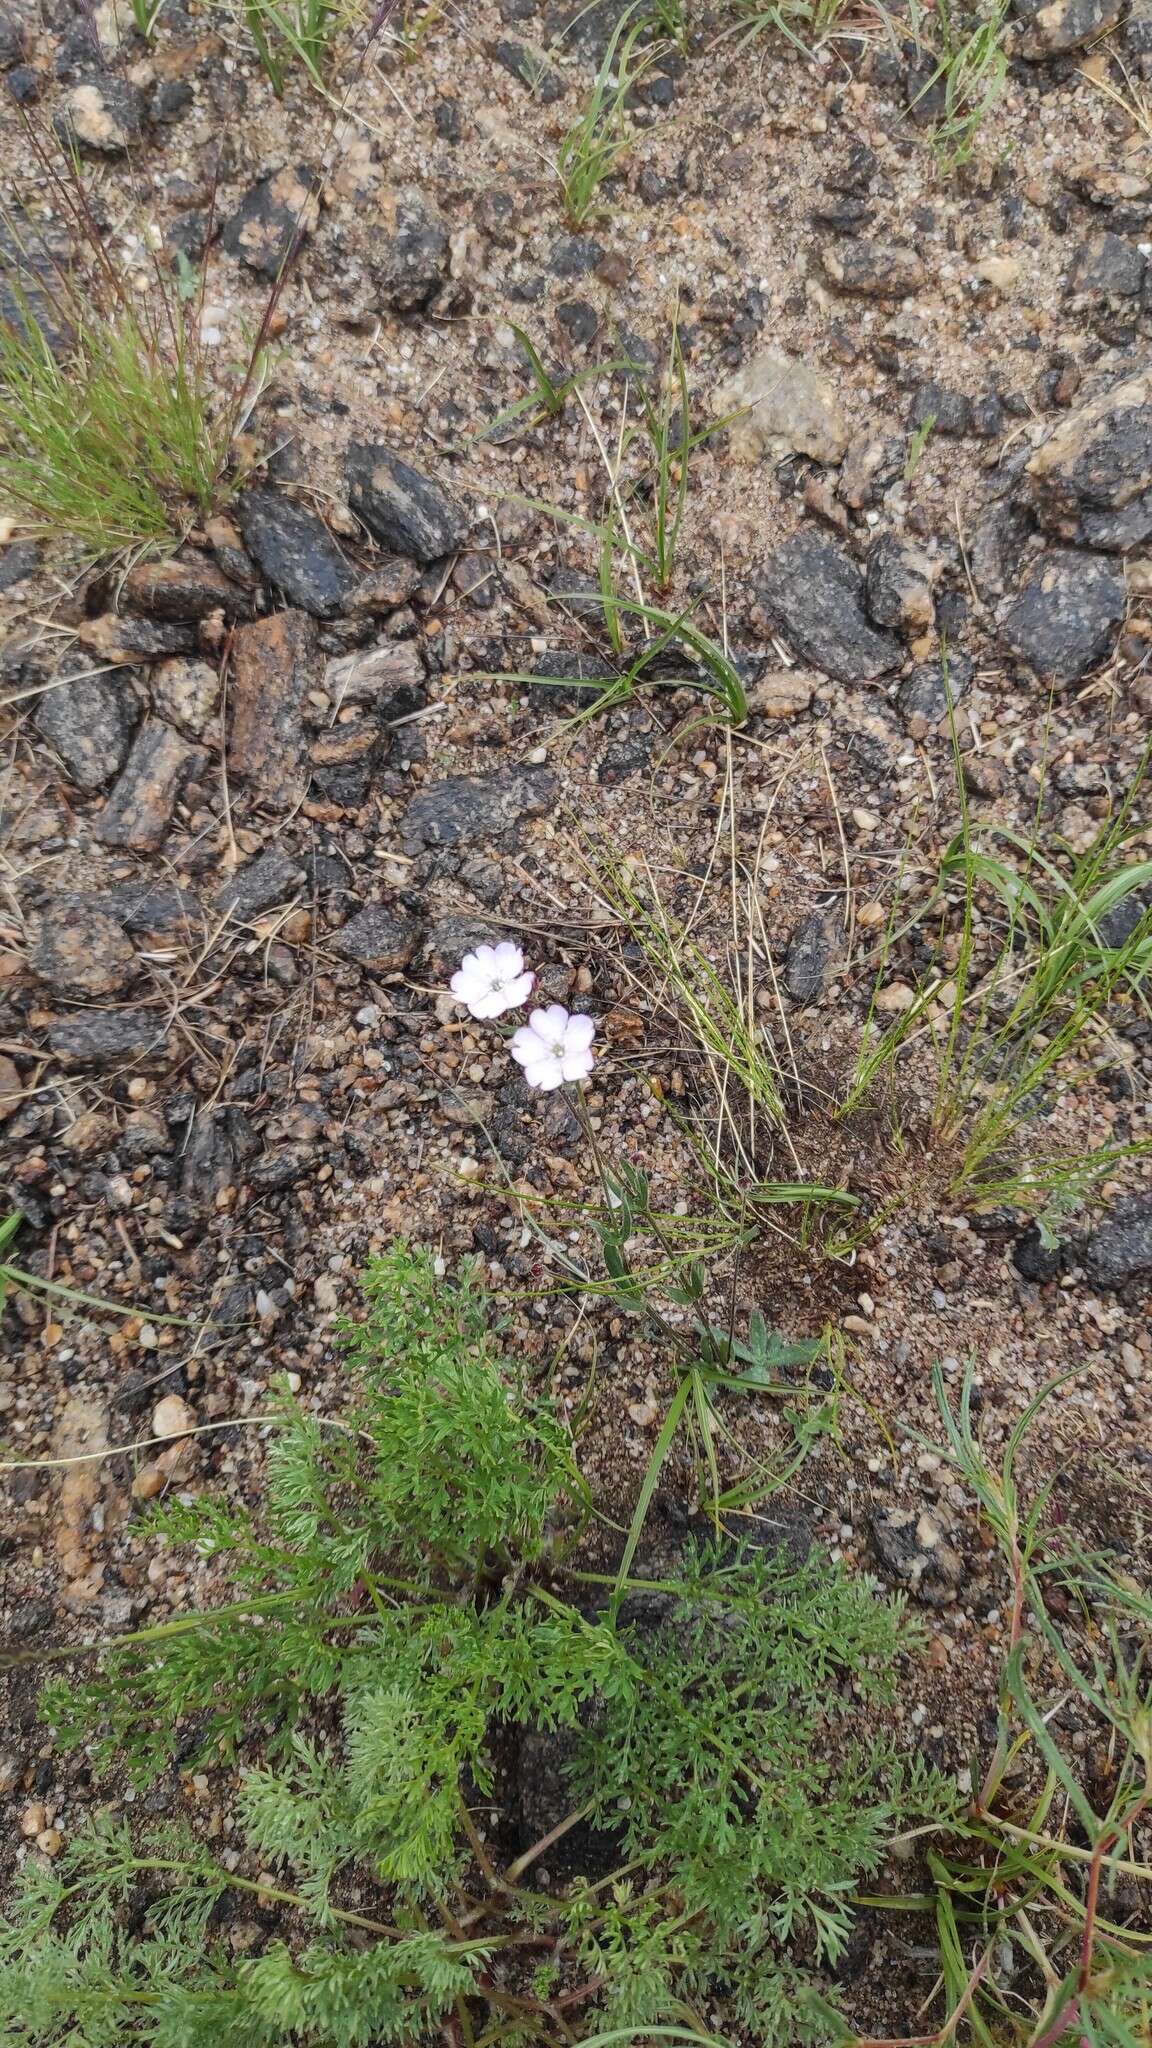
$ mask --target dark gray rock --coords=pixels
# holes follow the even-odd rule
[[[349,449],[346,464],[350,507],[375,539],[394,552],[423,563],[458,552],[468,535],[468,516],[442,486],[410,466],[382,444],[354,443]]]
[[[7,73],[5,84],[8,94],[20,105],[32,105],[41,98],[45,89],[46,81],[44,74],[33,64],[18,64]]]
[[[375,973],[398,972],[409,966],[420,942],[420,926],[414,919],[382,903],[373,903],[366,906],[328,940],[331,949],[343,958]]]
[[[941,658],[918,664],[901,682],[896,695],[897,707],[912,732],[919,738],[942,725],[948,718],[949,701],[954,707],[968,691],[974,674],[974,665],[970,657],[956,649]]]
[[[565,89],[564,80],[544,55],[531,46],[509,38],[502,38],[494,44],[493,55],[498,63],[522,83],[541,104],[548,105],[563,96]]]
[[[872,297],[897,298],[915,293],[926,283],[928,274],[916,251],[898,245],[884,244],[861,238],[850,238],[821,248],[821,259],[826,276],[841,292]]]
[[[106,71],[79,80],[65,95],[55,123],[56,131],[65,147],[74,147],[89,155],[115,157],[124,156],[143,139],[147,107],[143,93],[126,78]]]
[[[868,191],[879,167],[875,152],[866,144],[858,140],[851,144],[844,160],[825,174],[825,185],[829,191],[847,194],[860,194]]]
[[[186,783],[203,771],[208,758],[203,750],[189,744],[171,727],[155,718],[146,720],[133,742],[126,765],[94,828],[94,835],[102,844],[143,852],[158,851],[164,842],[177,801]]]
[[[900,643],[890,634],[874,628],[864,612],[864,581],[855,563],[835,545],[802,528],[764,566],[754,587],[760,604],[796,652],[808,664],[841,683],[872,681],[900,665]]]
[[[1141,292],[1145,275],[1145,259],[1136,245],[1116,233],[1104,232],[1092,237],[1077,248],[1069,274],[1068,287],[1070,293],[1100,299],[1137,297]]]
[[[33,722],[38,732],[55,749],[75,786],[87,794],[101,789],[123,766],[142,711],[130,669],[99,674],[83,673],[61,683],[51,683],[37,701]]]
[[[412,800],[401,825],[405,853],[416,854],[424,847],[467,845],[501,839],[513,832],[523,817],[546,815],[558,798],[558,784],[555,775],[544,767],[503,769],[483,777],[453,777],[427,787]]]
[[[299,890],[304,880],[304,869],[295,859],[275,850],[270,850],[248,862],[219,890],[214,899],[215,908],[239,920],[255,917],[274,906],[288,902]]]
[[[844,940],[843,926],[835,912],[828,910],[808,913],[795,926],[789,938],[783,962],[783,980],[786,991],[797,1004],[806,1005],[817,1000],[824,991],[842,956]]]
[[[925,428],[931,421],[931,432],[946,437],[965,437],[973,431],[972,401],[965,395],[951,390],[936,382],[928,382],[920,387],[915,394],[910,414],[910,425],[915,430]]]
[[[1066,1261],[1064,1246],[1047,1244],[1037,1224],[1031,1223],[1012,1247],[1012,1260],[1021,1277],[1032,1284],[1045,1285],[1059,1277],[1065,1268]]]
[[[1152,1195],[1143,1192],[1121,1200],[1102,1224],[1089,1234],[1083,1249],[1083,1264],[1093,1286],[1115,1289],[1152,1280]]]
[[[259,1193],[277,1192],[291,1186],[314,1167],[314,1147],[308,1143],[284,1144],[269,1150],[249,1167],[247,1178],[253,1189]]]
[[[1123,0],[1014,0],[1013,14],[1016,25],[1012,40],[1015,53],[1031,61],[1041,62],[1081,48],[1103,36],[1117,24],[1123,11]]]
[[[86,1066],[99,1070],[158,1059],[166,1055],[168,1047],[168,1025],[166,1009],[86,1011],[58,1019],[48,1028],[49,1045],[54,1055],[66,1065]]]
[[[1152,890],[1132,889],[1097,920],[1094,936],[1101,945],[1116,950],[1125,946],[1142,927],[1147,928],[1147,922],[1152,915]]]
[[[73,893],[50,899],[33,918],[28,966],[54,993],[67,999],[104,998],[118,993],[137,975],[137,957],[119,922],[104,909],[97,898]]]
[[[221,241],[227,253],[267,280],[274,281],[317,224],[319,216],[319,175],[307,166],[285,167],[256,182],[222,228]]]
[[[259,1140],[245,1112],[234,1104],[226,1104],[213,1110],[200,1112],[195,1118],[182,1159],[180,1187],[183,1198],[198,1207],[213,1208],[218,1196],[234,1185],[259,1149]]]
[[[389,196],[383,232],[374,233],[369,245],[369,265],[380,307],[404,314],[423,309],[448,275],[449,263],[448,228],[436,208],[418,187],[405,186]]]
[[[873,623],[879,628],[915,639],[931,631],[934,624],[932,566],[925,553],[912,542],[897,534],[884,534],[872,545],[866,561],[864,598],[867,611]]]
[[[439,920],[426,934],[421,948],[421,960],[433,973],[445,979],[459,967],[465,954],[481,945],[494,945],[509,941],[516,942],[516,934],[479,915],[452,914]]]
[[[30,49],[30,36],[27,22],[16,12],[6,8],[0,10],[0,71],[6,72],[21,64]]]
[[[587,275],[594,270],[605,254],[603,245],[591,237],[582,235],[565,235],[554,241],[548,261],[549,268],[555,276],[568,279]]]
[[[273,489],[253,488],[242,493],[236,504],[236,517],[247,549],[268,581],[292,603],[322,620],[340,617],[348,594],[357,581],[357,572],[350,566],[329,529],[315,512]]]
[[[1107,656],[1126,613],[1126,588],[1123,572],[1110,558],[1069,549],[1052,549],[1040,557],[1001,624],[1001,635],[1009,650],[1044,683],[1074,683]]]
[[[41,559],[41,550],[37,543],[29,541],[8,543],[0,554],[0,594],[17,587],[38,569]]]
[[[1111,551],[1124,551],[1152,536],[1152,367],[1118,380],[1069,413],[1028,461],[1026,475],[1034,512],[1045,530],[1063,540]]]
[[[531,700],[543,709],[556,712],[594,703],[620,672],[606,659],[592,651],[579,648],[562,648],[546,651],[535,658],[535,674],[543,680],[533,682],[529,687]],[[601,609],[598,593],[592,601],[596,610]]]
[[[871,1525],[875,1550],[886,1570],[920,1602],[937,1608],[953,1602],[965,1576],[962,1558],[948,1540],[944,1526],[935,1511],[927,1509],[880,1508],[872,1514]]]
[[[100,893],[99,902],[117,921],[125,931],[133,933],[164,933],[200,931],[203,923],[198,899],[189,891],[157,879],[148,879],[120,884]]]

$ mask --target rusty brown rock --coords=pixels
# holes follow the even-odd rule
[[[235,637],[230,701],[232,712],[232,730],[228,758],[230,772],[253,781],[257,797],[274,807],[287,808],[299,802],[307,792],[309,774],[302,714],[307,692],[316,679],[317,629],[311,618],[302,611],[287,610],[239,628]]]
[[[194,653],[197,647],[196,627],[188,621],[121,617],[110,613],[81,623],[77,630],[77,639],[84,648],[104,662],[115,665],[122,665],[159,660],[172,655]]]
[[[203,750],[190,745],[174,729],[158,719],[148,719],[140,729],[123,770],[95,826],[93,835],[103,844],[142,852],[155,851],[162,846],[177,801],[185,784],[203,770],[207,757]]]
[[[92,900],[76,893],[50,901],[34,920],[29,964],[34,974],[60,996],[100,998],[118,993],[136,973],[136,953],[116,920]]]

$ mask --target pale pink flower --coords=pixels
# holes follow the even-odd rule
[[[562,1005],[555,1004],[531,1013],[528,1024],[517,1030],[510,1041],[511,1056],[523,1067],[528,1085],[544,1090],[554,1089],[566,1082],[583,1080],[592,1072],[595,1057],[592,1049],[595,1027],[592,1018],[582,1014],[571,1015]]]
[[[536,978],[531,971],[525,971],[523,952],[514,943],[503,941],[494,946],[482,945],[464,956],[460,969],[451,978],[450,986],[452,994],[465,1005],[472,1016],[478,1019],[493,1019],[527,1001]]]

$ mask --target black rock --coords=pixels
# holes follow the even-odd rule
[[[1046,1243],[1038,1225],[1032,1222],[1012,1247],[1012,1260],[1022,1278],[1031,1283],[1045,1285],[1059,1277],[1065,1266],[1065,1251],[1062,1245],[1052,1246]]]
[[[204,255],[214,223],[208,209],[192,209],[173,216],[164,229],[164,242],[174,261],[174,267],[179,268],[179,258],[183,257],[191,265],[198,263]]]
[[[1013,39],[1014,50],[1021,56],[1033,62],[1042,62],[1082,48],[1090,42],[1095,42],[1116,25],[1123,10],[1121,0],[1013,0],[1012,12],[1017,24]]]
[[[954,707],[969,690],[975,667],[970,657],[958,650],[948,652],[946,657],[919,664],[901,682],[896,695],[897,707],[909,726],[917,727],[921,723],[934,729],[947,719],[950,700]]]
[[[374,972],[400,972],[412,961],[420,939],[420,928],[416,921],[383,903],[372,903],[367,905],[329,939],[330,947],[340,956]]]
[[[223,226],[220,240],[228,253],[264,278],[275,280],[294,253],[312,231],[318,218],[319,176],[307,166],[285,167],[257,182]]]
[[[257,916],[274,906],[288,902],[300,888],[304,880],[304,868],[293,858],[272,849],[248,862],[218,891],[214,901],[216,908],[241,921]]]
[[[426,306],[449,272],[449,244],[447,226],[434,205],[417,186],[400,187],[390,200],[387,231],[374,234],[369,244],[369,264],[380,306],[402,314],[415,312]]]
[[[123,669],[98,674],[84,673],[61,683],[52,683],[38,698],[33,719],[36,730],[56,751],[77,788],[86,793],[98,790],[123,768],[141,712],[132,671]]]
[[[543,709],[557,711],[594,703],[603,693],[606,686],[618,678],[619,670],[603,656],[578,648],[547,650],[536,658],[535,669],[537,676],[549,679],[531,683],[530,698]],[[594,607],[599,610],[600,600],[598,591],[593,600]]]
[[[1094,1286],[1116,1289],[1133,1282],[1146,1282],[1152,1279],[1152,1195],[1142,1193],[1121,1200],[1104,1222],[1089,1235],[1083,1249],[1083,1263],[1089,1279]]]
[[[559,238],[553,243],[549,258],[549,267],[553,274],[562,278],[574,278],[586,275],[593,271],[604,256],[604,246],[591,237],[580,235],[567,235]]]
[[[754,585],[759,602],[799,656],[807,663],[836,680],[846,683],[874,680],[900,665],[901,647],[895,636],[872,627],[863,608],[863,579],[857,566],[835,545],[802,528],[765,565]]]
[[[972,432],[972,404],[967,396],[952,391],[935,382],[929,382],[919,388],[914,397],[910,415],[910,424],[914,430],[925,428],[930,421],[932,433],[948,437],[963,437]]]
[[[437,100],[434,111],[434,125],[437,136],[453,145],[459,144],[463,136],[463,124],[458,100],[452,96]]]
[[[1132,889],[1096,920],[1094,936],[1100,944],[1111,949],[1123,948],[1152,914],[1152,890]]]
[[[544,815],[554,806],[559,792],[555,775],[548,769],[524,767],[500,770],[483,777],[452,777],[421,790],[409,806],[401,826],[405,853],[416,854],[425,846],[456,846],[500,839],[514,831],[522,817]]]
[[[292,1185],[314,1166],[314,1148],[307,1144],[285,1144],[265,1153],[248,1168],[247,1179],[254,1190],[263,1193],[277,1192]]]
[[[602,787],[614,787],[649,767],[651,758],[651,741],[641,733],[627,733],[607,743],[596,768],[596,780]]]
[[[900,534],[888,533],[880,536],[870,548],[865,567],[864,596],[868,615],[878,628],[917,638],[931,631],[935,619],[932,589],[932,565],[921,549]]]
[[[1004,415],[1004,406],[998,394],[993,391],[973,401],[971,408],[971,432],[978,437],[988,439],[998,438],[1003,431]]]
[[[203,922],[198,900],[191,892],[160,880],[141,880],[117,885],[100,893],[99,904],[115,917],[125,931],[135,933],[161,933],[200,930]]]
[[[57,1019],[48,1030],[49,1044],[54,1055],[66,1064],[85,1065],[101,1070],[161,1055],[167,1051],[168,1023],[166,1010],[159,1008],[148,1010],[85,1011]]]
[[[600,328],[600,316],[596,308],[587,301],[577,299],[561,303],[556,309],[556,318],[576,345],[585,346],[595,340]]]
[[[143,138],[146,115],[145,95],[127,79],[106,71],[80,79],[66,94],[55,124],[57,134],[66,148],[76,148],[89,155],[117,157],[126,155]]]
[[[868,191],[878,168],[878,160],[873,150],[861,141],[852,144],[844,161],[826,174],[825,185],[830,191],[847,194],[860,194]]]
[[[0,593],[13,589],[35,572],[40,563],[41,553],[39,545],[31,541],[18,541],[7,544],[0,553]]]
[[[282,592],[289,602],[324,620],[340,616],[347,595],[358,579],[356,571],[349,565],[328,528],[316,513],[274,489],[252,488],[241,494],[235,510],[245,545],[269,583]]]
[[[498,63],[528,88],[534,98],[546,105],[562,97],[565,90],[564,80],[547,59],[538,51],[520,42],[505,38],[496,42],[493,53]]]
[[[94,827],[94,836],[104,844],[140,852],[157,852],[164,842],[177,802],[186,784],[202,772],[208,757],[204,751],[188,742],[162,719],[148,718],[135,736],[124,768]]]
[[[1110,653],[1115,634],[1126,616],[1127,596],[1123,572],[1111,558],[1071,549],[1052,549],[1040,557],[1001,625],[1002,637],[1012,653],[1044,682],[1074,683]]]
[[[842,954],[844,932],[838,917],[832,911],[816,911],[806,915],[796,924],[789,938],[783,964],[783,979],[786,990],[795,1002],[804,1005],[814,1002],[823,992]]]
[[[1140,294],[1145,276],[1145,260],[1138,247],[1117,234],[1106,232],[1094,236],[1080,246],[1075,253],[1068,281],[1069,292],[1098,298],[1135,297]]]
[[[45,89],[44,75],[32,64],[18,64],[5,75],[4,84],[9,95],[20,105],[30,105],[39,100]]]
[[[350,507],[377,541],[398,554],[426,563],[456,552],[463,546],[468,530],[468,516],[441,485],[417,471],[381,444],[355,443],[349,449],[346,461]]]

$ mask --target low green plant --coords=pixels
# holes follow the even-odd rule
[[[933,1386],[947,1437],[940,1450],[974,1499],[1008,1569],[1009,1597],[995,1742],[955,1844],[928,1854],[934,1889],[915,1902],[934,1912],[940,1942],[943,1995],[949,2017],[935,2037],[942,2046],[967,2037],[981,2048],[1140,2048],[1152,2021],[1152,1940],[1136,1887],[1152,1887],[1152,1863],[1134,1846],[1152,1816],[1152,1599],[1107,1555],[1089,1553],[1055,1504],[1056,1480],[1025,1496],[1019,1472],[1022,1447],[1062,1381],[1051,1382],[1024,1409],[995,1460],[980,1442],[974,1413],[972,1368],[967,1369],[954,1400],[938,1367]]]
[[[324,91],[332,41],[339,30],[356,18],[346,0],[241,0],[242,18],[260,64],[277,98],[283,98],[288,74],[294,62],[300,64],[315,87]],[[231,10],[233,0],[227,0],[227,8]]]
[[[651,34],[650,15],[642,0],[623,11],[608,41],[591,88],[578,119],[564,135],[557,156],[556,169],[568,223],[577,230],[603,209],[596,203],[601,186],[614,173],[631,147],[632,136],[628,110],[629,97],[653,64],[657,50],[648,39]]]
[[[94,1681],[49,1688],[44,1710],[63,1738],[144,1783],[170,1760],[243,1763],[228,1869],[190,1835],[107,1820],[75,1839],[51,1866],[32,1856],[0,1938],[0,2018],[12,2043],[101,2048],[139,2040],[160,2048],[357,2048],[418,2040],[448,2024],[464,2042],[607,2042],[632,2030],[707,2039],[697,2014],[718,2007],[768,2045],[842,2039],[823,1973],[845,1949],[857,1882],[880,1867],[892,1831],[949,1802],[941,1783],[876,1730],[875,1708],[895,1694],[900,1608],[815,1556],[801,1562],[721,1541],[687,1549],[675,1574],[617,1587],[572,1560],[585,1502],[564,1429],[526,1395],[497,1352],[474,1276],[447,1286],[430,1257],[399,1247],[369,1269],[367,1319],[350,1337],[348,1410],[325,1422],[284,1398],[275,1415],[262,1514],[251,1518],[207,1497],[169,1507],[158,1524],[170,1542],[192,1542],[230,1578],[235,1599],[109,1645]],[[495,1812],[522,1732],[559,1733],[569,1811],[535,1841],[515,1844]],[[538,1890],[532,1868],[581,1822],[598,1829],[596,1867]],[[232,1893],[253,1898],[278,1917],[247,1954],[229,1941],[218,1910]]]
[[[978,134],[1001,97],[1007,77],[1008,63],[1006,40],[1007,4],[998,4],[972,27],[958,28],[948,0],[938,0],[935,9],[939,54],[936,68],[923,89],[924,95],[942,84],[944,104],[930,131],[932,146],[942,169],[949,173],[971,159]]]

